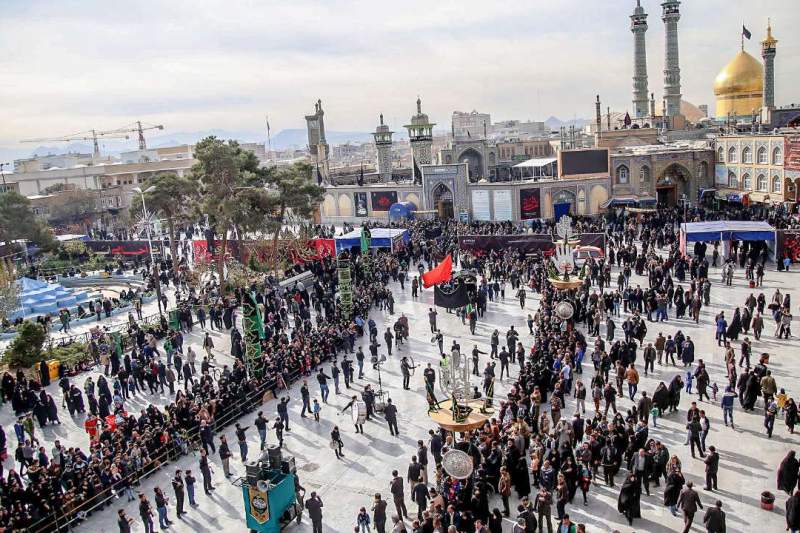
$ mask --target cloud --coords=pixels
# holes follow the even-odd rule
[[[633,49],[628,18],[635,2],[570,0],[551,2],[405,1],[401,3],[358,1],[188,1],[116,3],[91,0],[37,1],[7,0],[4,4],[4,26],[0,36],[0,98],[5,104],[0,111],[0,144],[10,145],[25,137],[53,136],[93,128],[113,128],[137,119],[165,124],[167,132],[212,128],[261,130],[267,113],[274,130],[303,126],[303,115],[313,110],[313,102],[322,97],[329,129],[370,130],[382,111],[396,131],[409,119],[418,93],[430,118],[446,128],[453,109],[489,111],[495,119],[593,116],[594,94],[600,94],[604,104],[620,110],[630,108]],[[746,48],[755,56],[769,14],[779,43],[776,81],[778,102],[787,102],[800,77],[800,36],[790,30],[799,19],[794,0],[774,0],[767,7],[742,0],[708,0],[683,3],[680,25],[681,68],[684,99],[713,106],[712,82],[717,72],[737,50],[739,27],[743,19],[754,34]],[[663,67],[663,29],[658,1],[642,2],[649,14],[647,40],[650,90],[660,99]]]

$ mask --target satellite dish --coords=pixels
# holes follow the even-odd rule
[[[256,485],[257,489],[262,492],[268,492],[269,488],[269,484],[267,481],[263,480],[258,480],[257,484]]]

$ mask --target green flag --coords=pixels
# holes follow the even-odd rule
[[[366,228],[362,228],[361,237],[361,250],[362,254],[366,253],[370,246],[371,232]]]

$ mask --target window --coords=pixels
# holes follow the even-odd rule
[[[639,179],[640,179],[640,186],[641,190],[646,191],[650,190],[650,181],[651,175],[649,166],[646,165],[641,167]]]
[[[617,168],[616,175],[617,183],[623,184],[627,184],[629,180],[629,170],[627,166],[622,165]]]
[[[581,214],[585,214],[586,200],[586,196],[585,192],[582,188],[578,193],[578,213]]]
[[[757,152],[757,163],[760,164],[766,164],[768,163],[767,154],[767,149],[764,147],[760,147]]]
[[[761,174],[760,174],[757,179],[757,190],[759,191],[766,192],[767,190],[767,179],[765,175]]]
[[[720,162],[724,162],[724,151],[722,147],[719,147],[717,151],[717,161]]]
[[[742,162],[745,163],[751,163],[753,162],[752,155],[752,151],[750,147],[745,147],[742,151]]]
[[[737,161],[737,153],[736,148],[732,146],[728,150],[728,163],[736,163]]]
[[[774,176],[772,180],[772,192],[775,193],[780,193],[781,191],[781,182],[779,176]]]
[[[781,165],[783,164],[783,160],[782,151],[780,147],[777,147],[773,149],[772,156],[772,164],[775,165]]]
[[[731,188],[738,188],[738,180],[736,176],[733,172],[729,172],[728,177],[728,186]]]
[[[750,190],[752,185],[751,181],[751,177],[749,173],[745,173],[742,178],[742,185],[744,190]]]

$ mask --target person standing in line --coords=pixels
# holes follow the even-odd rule
[[[309,499],[305,501],[305,506],[309,513],[309,516],[312,522],[312,527],[313,533],[322,533],[322,512],[323,502],[316,492],[311,492]]]
[[[214,347],[213,341],[208,332],[206,332],[203,342],[203,346],[208,356],[209,360],[214,360],[214,355],[212,351]]]
[[[240,452],[241,459],[244,464],[247,460],[248,450],[246,435],[246,430],[249,429],[249,426],[242,428],[238,422],[235,425],[235,431]]]
[[[181,470],[177,470],[175,476],[172,481],[172,485],[176,500],[176,510],[177,518],[180,519],[185,512],[183,508],[185,499],[185,488],[184,481],[181,475]]]
[[[191,470],[185,470],[185,475],[184,480],[187,494],[190,506],[194,507],[198,506],[195,499],[195,489],[194,487],[197,479],[193,477]]]
[[[685,528],[684,527],[683,533],[688,533],[691,528],[695,515],[698,509],[703,509],[703,507],[698,494],[693,488],[693,481],[688,481],[685,488],[681,492],[678,498],[677,507],[681,508],[683,512]]]
[[[426,509],[427,503],[430,498],[427,486],[422,477],[420,476],[412,491],[412,499],[418,504],[418,520],[422,520],[423,513]]]
[[[124,509],[118,509],[118,521],[119,533],[131,533],[131,526],[134,520],[126,514]]]
[[[206,450],[202,449],[200,451],[200,468],[203,480],[204,490],[205,494],[209,495],[215,490],[212,485],[211,480],[211,472],[209,463],[208,458],[208,454]]]
[[[224,475],[229,478],[232,475],[230,471],[230,458],[232,454],[229,448],[226,437],[223,435],[220,436],[219,455],[222,463]]]
[[[277,406],[277,411],[280,418],[286,431],[291,431],[289,425],[288,407],[289,399],[288,397],[283,397]]]
[[[397,424],[397,409],[390,398],[389,398],[384,409],[384,415],[386,419],[392,436],[399,436],[399,432]]]
[[[408,516],[408,512],[405,504],[404,497],[403,478],[399,476],[397,470],[393,470],[392,475],[393,477],[390,483],[390,491],[393,497],[393,501],[398,515],[401,521]]]
[[[143,522],[144,528],[145,533],[154,533],[154,526],[152,518],[152,508],[151,504],[143,493],[139,493],[139,512]]]
[[[421,475],[423,480],[427,485],[428,481],[428,450],[423,441],[418,439],[417,459],[421,469]]]
[[[260,451],[263,451],[266,445],[267,429],[268,420],[263,416],[263,412],[259,411],[255,420],[254,423],[260,438]]]
[[[167,510],[168,500],[159,487],[154,488],[156,507],[158,514],[160,528],[163,530],[169,527],[173,523],[168,518]]]

